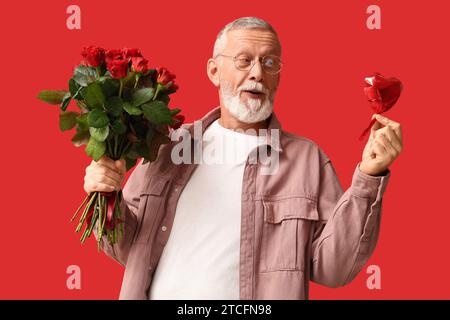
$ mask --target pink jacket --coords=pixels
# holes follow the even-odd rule
[[[273,112],[269,122],[268,143],[270,150],[279,153],[279,168],[275,175],[260,175],[260,164],[247,161],[244,172],[242,191],[240,266],[240,299],[308,299],[309,280],[332,288],[342,286],[352,281],[372,254],[376,245],[380,227],[382,200],[390,175],[389,169],[382,176],[370,176],[360,171],[358,162],[354,172],[351,186],[344,193],[331,161],[316,143],[306,138],[283,131]],[[140,161],[130,176],[123,190],[124,200],[120,203],[125,219],[124,236],[118,244],[110,246],[104,238],[101,243],[103,251],[125,267],[125,271],[119,299],[147,299],[154,271],[170,234],[178,198],[197,164],[174,164],[171,160],[171,150],[177,141],[162,146],[157,161],[143,165]],[[220,117],[220,108],[216,107],[202,118],[203,130],[216,119]],[[270,129],[280,129],[280,145],[270,142]],[[186,124],[181,127],[193,133],[193,124]]]

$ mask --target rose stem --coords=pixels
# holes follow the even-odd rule
[[[112,151],[113,151],[112,148],[110,141],[110,139],[106,139],[108,147],[107,154],[110,155],[111,155]]]
[[[119,81],[120,81],[119,96],[120,97],[122,97],[123,83],[123,78],[120,78]]]
[[[85,208],[83,213],[81,217],[78,225],[76,229],[76,232],[78,232],[81,230],[82,226],[83,223],[85,219],[88,212],[89,211],[93,201],[94,201],[97,196],[98,192],[94,192],[93,196],[91,198]]]
[[[114,151],[113,156],[115,159],[117,152],[117,137],[118,136],[114,135]]]
[[[101,223],[103,219],[102,220],[102,215],[103,211],[102,213],[103,210],[99,210],[99,217],[97,225],[97,228],[98,238],[101,238],[102,237],[101,230]]]
[[[105,207],[103,208],[104,212],[103,217],[103,221],[101,223],[101,236],[103,236],[104,232],[104,228],[107,216],[107,211]]]
[[[82,203],[77,210],[74,215],[71,219],[70,222],[72,222],[76,217],[83,206],[92,194],[93,193],[89,193],[85,198]]]
[[[95,224],[98,214],[98,207],[96,206],[95,205],[93,215],[91,220],[90,225],[86,225],[86,228],[81,239],[81,242],[84,243],[85,239],[90,236],[92,231],[93,227]]]
[[[101,208],[96,208],[96,210],[94,210],[94,213],[92,217],[91,223],[89,227],[87,237],[91,236],[93,228],[94,228],[95,224],[98,219],[98,215],[100,210],[99,209]]]

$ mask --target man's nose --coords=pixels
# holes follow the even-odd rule
[[[258,59],[257,59],[252,67],[249,72],[249,80],[252,80],[258,82],[262,82],[263,80],[263,74],[264,72],[261,63],[262,62]]]

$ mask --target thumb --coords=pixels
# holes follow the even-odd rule
[[[376,120],[372,126],[370,132],[370,140],[373,140],[375,137],[375,132],[382,127],[381,123]],[[375,117],[375,113],[372,117],[372,121]]]

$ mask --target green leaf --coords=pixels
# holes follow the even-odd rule
[[[153,97],[154,91],[154,89],[152,88],[143,88],[134,92],[132,98],[133,103],[132,101],[133,106],[140,106],[145,103],[149,101]]]
[[[172,124],[172,116],[170,110],[169,110],[164,102],[156,100],[155,100],[143,105],[142,108],[145,118],[146,118],[150,121],[155,124]]]
[[[116,117],[120,115],[122,111],[123,101],[120,97],[116,96],[115,96],[108,98],[105,103],[105,106],[108,111],[112,116]]]
[[[170,101],[170,98],[168,94],[160,92],[158,95],[157,100],[158,100],[162,101],[166,103],[166,105],[168,105]]]
[[[97,141],[94,137],[90,136],[88,144],[85,150],[86,154],[91,157],[96,161],[97,161],[105,154],[106,148],[106,143],[103,141]]]
[[[162,124],[154,126],[155,130],[163,134],[168,136],[169,134],[169,130],[168,126],[164,124]]]
[[[76,119],[78,116],[78,112],[68,111],[66,112],[61,112],[59,118],[60,130],[62,131],[66,131],[72,129],[76,124],[77,123]]]
[[[146,143],[149,148],[150,148],[154,135],[155,137],[155,132],[151,126],[149,126],[146,136]]]
[[[70,93],[67,93],[63,99],[63,101],[60,108],[62,111],[66,111],[67,108],[69,104],[72,99],[72,97]]]
[[[156,131],[148,148],[149,149],[148,158],[147,158],[150,162],[155,161],[158,155],[160,147],[163,144],[169,143],[171,141],[170,140],[167,136]]]
[[[106,126],[102,128],[96,128],[90,127],[89,130],[90,135],[96,139],[96,140],[101,142],[106,140],[107,136],[108,138],[109,130],[109,126]]]
[[[139,116],[130,116],[130,127],[134,130],[132,130],[139,139],[140,140],[142,140],[146,138],[147,131],[149,130],[148,127],[148,120],[143,117]]]
[[[137,84],[137,88],[150,88],[154,87],[154,84],[151,76],[149,75],[141,75]],[[134,85],[133,86],[134,88]]]
[[[73,78],[70,78],[68,84],[69,82],[69,90],[72,96],[74,96],[78,90],[80,86],[77,84]]]
[[[181,112],[181,109],[176,108],[171,110],[170,111],[172,117],[177,114]]]
[[[77,100],[76,103],[77,105],[81,110],[86,112],[90,110],[89,109],[84,101],[85,100]]]
[[[136,73],[134,72],[128,72],[127,76],[122,79],[124,89],[125,88],[133,89],[136,81]]]
[[[96,82],[89,84],[82,92],[83,97],[90,108],[101,108],[103,105],[105,101],[105,97],[101,89],[100,85]]]
[[[72,137],[71,142],[72,142],[74,146],[79,147],[82,145],[87,144],[89,140],[89,136],[90,136],[88,131],[79,131]]]
[[[89,84],[94,82],[97,76],[97,72],[96,72],[95,68],[90,67],[83,65],[81,65],[76,68],[75,67],[73,79],[81,86],[86,86]]]
[[[100,109],[94,109],[88,113],[87,120],[89,126],[92,127],[97,128],[101,128],[107,126],[109,123],[109,119],[107,115]]]
[[[72,77],[69,81],[69,90],[72,98],[76,100],[80,100],[82,99],[81,92],[82,87],[78,84],[76,82]]]
[[[120,84],[118,80],[117,79],[105,78],[100,83],[101,88],[103,92],[106,97],[110,97],[118,95],[119,91]]]
[[[89,127],[87,119],[88,115],[88,113],[82,113],[84,114],[80,114],[76,119],[77,125],[77,131],[82,132],[87,132],[89,131]]]
[[[131,115],[135,115],[137,116],[142,114],[142,109],[141,111],[140,107],[134,106],[128,102],[124,102],[123,104],[123,108],[127,113]]]
[[[40,91],[37,97],[39,99],[47,103],[57,105],[62,103],[68,92],[63,90],[43,90],[41,91]]]
[[[112,128],[114,132],[118,135],[124,134],[126,132],[127,128],[120,119],[116,119],[112,124]]]

